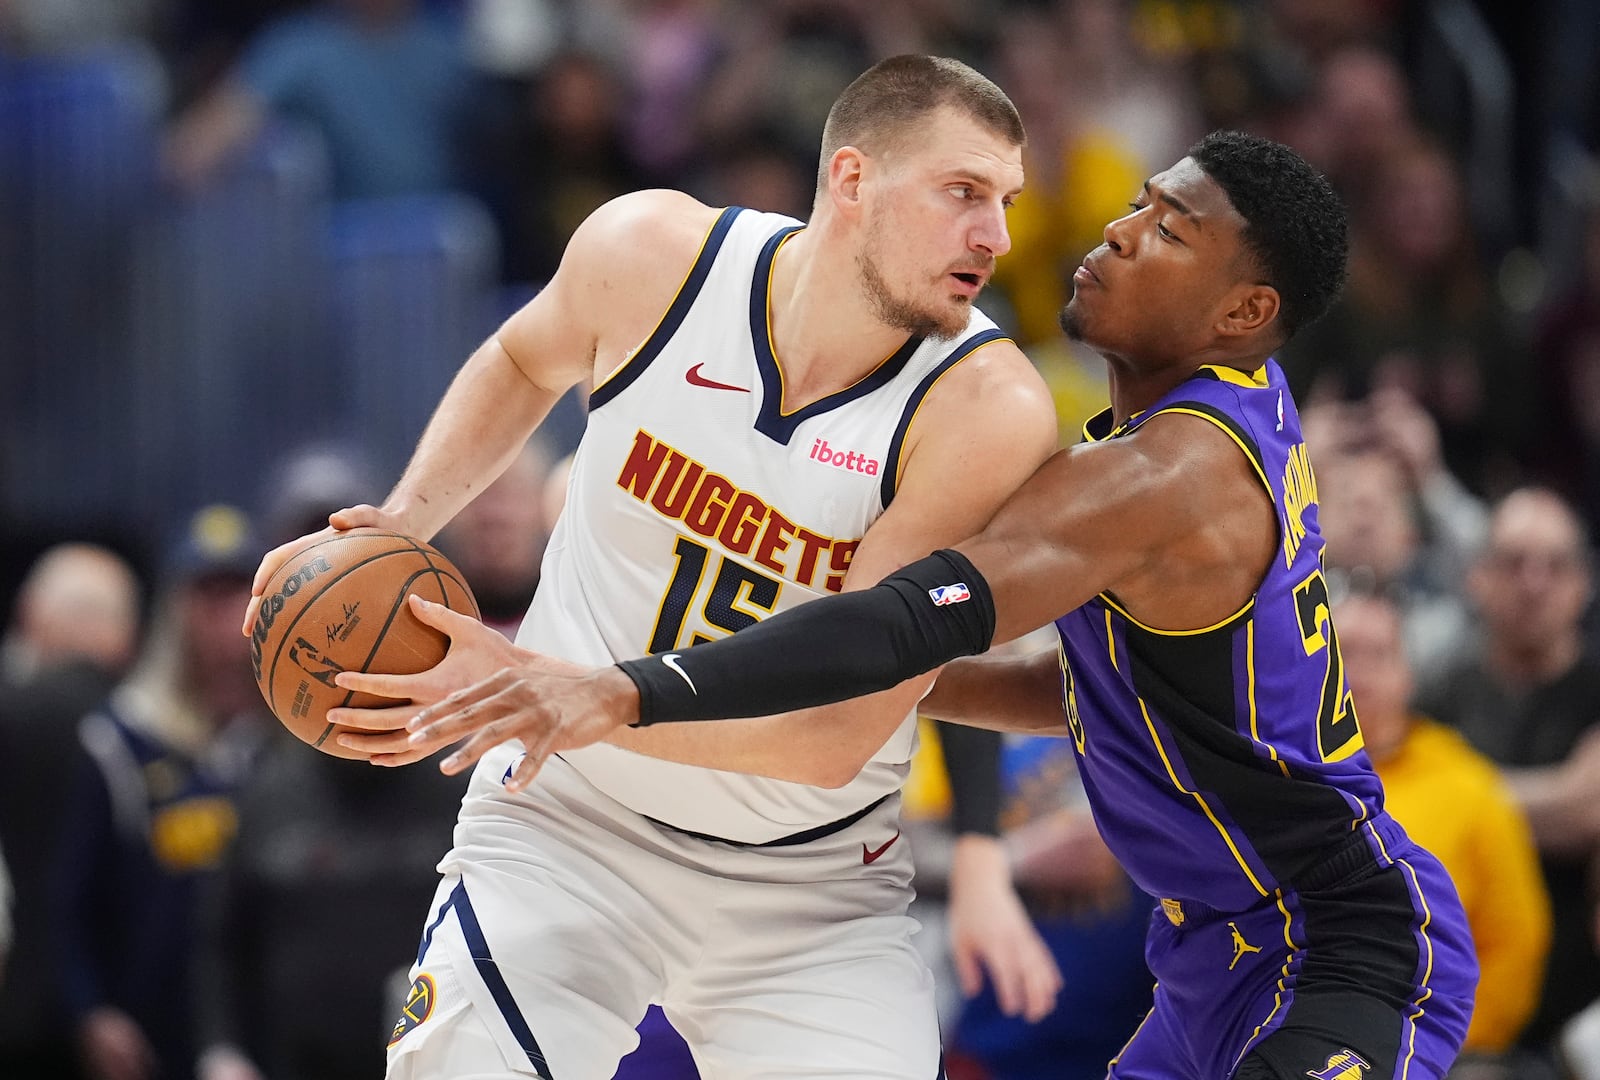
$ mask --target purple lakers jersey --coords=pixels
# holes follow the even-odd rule
[[[1057,620],[1065,707],[1098,824],[1108,844],[1142,889],[1157,896],[1197,901],[1222,910],[1240,910],[1293,885],[1298,876],[1365,827],[1375,846],[1392,823],[1382,813],[1382,789],[1366,757],[1329,614],[1329,594],[1322,570],[1316,484],[1290,391],[1279,367],[1271,361],[1254,374],[1209,365],[1115,430],[1108,410],[1086,424],[1085,437],[1095,441],[1125,436],[1155,415],[1178,412],[1208,420],[1232,437],[1272,497],[1278,521],[1278,546],[1256,594],[1240,611],[1211,627],[1174,633],[1142,625],[1107,592]]]

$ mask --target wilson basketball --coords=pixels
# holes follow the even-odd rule
[[[439,551],[423,541],[383,529],[361,528],[310,541],[287,560],[266,584],[252,634],[252,663],[256,681],[273,713],[299,738],[326,753],[341,757],[362,759],[366,756],[339,745],[336,736],[346,729],[327,723],[326,713],[331,707],[394,704],[386,699],[339,689],[333,678],[344,669],[384,674],[412,674],[435,666],[445,655],[449,639],[415,617],[405,599],[411,592],[470,616],[480,617],[476,601],[458,570]]]

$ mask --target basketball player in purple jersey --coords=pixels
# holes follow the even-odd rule
[[[1163,900],[1153,914],[1146,955],[1159,981],[1154,1008],[1108,1070],[1112,1078],[1369,1080],[1442,1077],[1455,1057],[1469,1021],[1477,972],[1464,915],[1449,876],[1385,812],[1347,687],[1322,573],[1316,485],[1292,399],[1271,353],[1325,309],[1343,283],[1346,217],[1330,185],[1287,147],[1238,133],[1214,133],[1150,182],[1077,271],[1062,326],[1108,359],[1112,408],[1086,425],[1086,441],[1049,459],[975,538],[907,566],[872,589],[808,604],[720,642],[573,675],[536,657],[423,709],[412,724],[414,746],[435,747],[472,735],[444,765],[454,771],[503,739],[521,737],[529,752],[515,782],[526,784],[549,752],[594,741],[621,724],[764,715],[871,692],[1054,621],[1061,648],[1034,658],[958,660],[945,669],[923,709],[938,717],[1022,731],[1062,730],[1074,740],[1099,829],[1140,887]],[[433,607],[423,615],[470,649],[475,627]],[[341,676],[342,686],[404,697],[405,681]]]

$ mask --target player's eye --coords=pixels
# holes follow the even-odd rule
[[[952,194],[959,199],[971,199],[973,192],[972,186],[967,185],[955,185],[949,189]]]

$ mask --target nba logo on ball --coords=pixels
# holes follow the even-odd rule
[[[971,594],[967,586],[963,583],[956,583],[951,585],[938,587],[928,590],[934,606],[943,606],[963,602],[969,599]]]

